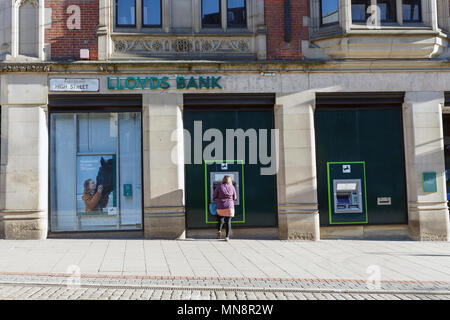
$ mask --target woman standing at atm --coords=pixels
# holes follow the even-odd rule
[[[236,191],[232,183],[231,177],[227,175],[223,177],[222,183],[217,186],[214,191],[213,196],[213,200],[216,200],[218,218],[220,219],[218,228],[217,239],[221,239],[221,232],[224,224],[226,223],[226,236],[225,240],[229,242],[229,238],[231,229],[231,220],[235,213],[234,206],[234,202],[237,198]]]

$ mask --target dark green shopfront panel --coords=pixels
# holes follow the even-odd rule
[[[249,154],[249,143],[246,139],[246,159],[245,164],[240,163],[242,159],[237,159],[237,147],[235,142],[235,159],[227,159],[229,164],[227,170],[239,174],[239,192],[241,200],[236,207],[236,214],[233,220],[233,227],[277,227],[276,175],[260,175],[260,168],[264,166],[259,163],[259,156],[257,164],[249,164],[248,158]],[[257,111],[241,110],[236,108],[218,109],[211,107],[195,109],[184,108],[184,128],[190,132],[192,141],[191,146],[191,154],[194,155],[194,121],[202,121],[202,133],[211,128],[216,128],[222,132],[224,139],[224,147],[223,154],[225,159],[226,155],[225,137],[226,129],[255,129],[258,133],[258,129],[268,129],[268,149],[270,155],[270,129],[273,129],[273,109],[261,109]],[[206,212],[206,206],[211,172],[218,172],[222,170],[220,164],[207,162],[203,164],[186,164],[185,177],[187,228],[216,228],[217,217]],[[207,141],[202,143],[203,149],[212,142]]]
[[[406,195],[403,136],[401,107],[360,107],[348,108],[318,107],[315,113],[316,151],[317,163],[318,194],[320,221],[322,226],[333,224],[337,221],[341,224],[346,223],[341,219],[330,220],[330,214],[327,169],[327,162],[365,162],[365,167],[367,214],[367,224],[401,224],[407,223]],[[378,205],[378,198],[387,198],[391,198],[391,205]],[[353,219],[361,224],[366,224],[363,220]],[[348,223],[353,225],[352,219],[348,219]]]

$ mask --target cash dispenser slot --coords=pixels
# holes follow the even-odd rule
[[[361,183],[361,179],[335,179],[333,181],[335,213],[363,213],[362,200]]]

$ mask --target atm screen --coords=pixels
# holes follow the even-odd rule
[[[338,205],[339,204],[349,204],[351,203],[350,198],[348,194],[344,194],[346,195],[337,195],[336,197]]]
[[[361,213],[363,209],[362,201],[361,188],[361,179],[333,179],[334,193],[334,207],[335,213]]]

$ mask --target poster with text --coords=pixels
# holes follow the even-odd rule
[[[116,184],[116,157],[113,155],[84,155],[82,156],[77,156],[77,211],[78,215],[114,215],[118,214]]]

